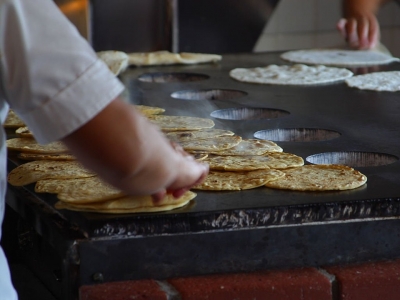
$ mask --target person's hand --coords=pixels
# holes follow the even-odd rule
[[[131,105],[125,103],[119,99],[116,99],[91,120],[63,139],[71,151],[85,166],[94,171],[106,181],[130,195],[152,195],[154,202],[158,205],[167,193],[171,194],[177,198],[195,185],[201,183],[205,178],[208,172],[208,165],[198,162],[178,145],[171,143],[157,127],[144,117]]]
[[[378,44],[380,37],[380,32],[379,23],[375,15],[366,13],[362,15],[354,15],[353,17],[345,18],[340,19],[337,24],[337,28],[340,32],[351,48],[362,50],[370,49],[374,48]]]
[[[155,204],[161,203],[166,194],[172,194],[176,198],[180,197],[191,188],[196,185],[204,181],[208,173],[208,165],[203,163],[199,163],[195,161],[194,157],[185,152],[183,148],[179,145],[174,142],[170,141],[170,144],[178,156],[181,156],[180,160],[182,161],[181,169],[183,172],[179,174],[181,178],[169,186],[167,188],[153,194],[152,197]],[[200,176],[194,181],[188,177],[184,173],[188,171],[191,173],[199,168],[200,166]],[[188,183],[180,182],[182,179],[186,181],[189,180]],[[196,174],[195,176],[192,178],[196,178]]]

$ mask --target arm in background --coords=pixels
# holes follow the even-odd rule
[[[355,49],[372,49],[378,45],[380,38],[380,27],[376,15],[382,5],[389,2],[391,0],[343,0],[342,4],[343,18],[338,21],[337,28],[350,46]]]

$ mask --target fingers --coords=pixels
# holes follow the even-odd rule
[[[376,15],[364,15],[352,18],[344,19],[339,20],[336,26],[338,30],[350,46],[355,49],[370,49],[376,46],[378,42],[380,37],[379,28],[379,24],[375,16]]]
[[[345,27],[347,22],[348,21],[344,18],[343,18],[339,20],[336,26],[336,27],[343,37],[343,38],[347,39],[347,35]]]
[[[152,197],[153,202],[155,205],[159,205],[167,194],[171,194],[175,198],[179,198],[188,191],[194,186],[203,182],[206,177],[208,173],[208,165],[201,163],[199,163],[191,159],[185,157],[185,159],[189,159],[190,163],[183,163],[180,169],[182,171],[173,183],[165,189],[153,194]]]

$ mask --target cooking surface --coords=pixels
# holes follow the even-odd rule
[[[9,187],[8,204],[31,224],[73,267],[79,266],[80,277],[73,279],[86,285],[97,282],[92,275],[100,272],[106,281],[145,278],[163,278],[193,274],[247,271],[264,268],[310,266],[398,257],[399,240],[397,231],[400,213],[400,102],[399,93],[363,91],[347,87],[344,82],[317,86],[278,86],[241,83],[229,78],[229,71],[236,67],[257,67],[272,64],[286,64],[279,57],[278,53],[224,55],[221,63],[186,66],[162,66],[130,69],[121,76],[127,88],[125,96],[130,103],[163,107],[166,115],[182,115],[212,118],[210,114],[216,110],[236,108],[266,108],[273,112],[273,118],[251,119],[248,114],[243,119],[230,120],[214,119],[217,128],[229,129],[245,138],[252,138],[255,131],[271,129],[305,129],[313,131],[324,130],[339,133],[336,138],[306,142],[277,141],[284,151],[304,157],[327,152],[362,153],[359,159],[354,159],[355,167],[369,178],[367,184],[355,190],[331,192],[297,192],[264,188],[231,192],[209,192],[197,191],[198,195],[187,207],[167,212],[148,214],[105,214],[85,213],[54,209],[55,196],[48,194],[34,194],[32,185],[23,188]],[[395,63],[374,69],[378,71],[400,70],[400,63]],[[163,80],[168,82],[143,82],[139,78]],[[9,170],[15,166],[15,161],[10,157]],[[177,99],[182,95],[192,100]],[[188,78],[205,80],[183,81]],[[353,70],[360,73],[365,70],[359,68]],[[68,274],[70,265],[64,265]]]
[[[344,202],[385,199],[396,199],[400,197],[400,163],[397,159],[400,155],[400,98],[398,93],[363,91],[347,87],[344,82],[313,86],[284,86],[251,84],[238,82],[229,77],[229,71],[236,67],[244,67],[248,68],[267,65],[272,63],[287,64],[279,58],[279,53],[255,54],[225,55],[220,63],[188,66],[164,66],[141,68],[132,68],[123,74],[122,79],[127,86],[126,97],[131,103],[163,107],[166,115],[182,115],[212,118],[216,124],[216,128],[230,129],[244,138],[254,138],[253,134],[260,130],[294,128],[319,129],[335,131],[341,135],[331,140],[304,142],[277,141],[284,151],[301,156],[305,161],[308,156],[328,152],[337,152],[358,151],[370,154],[377,153],[385,158],[387,155],[397,160],[386,165],[366,166],[361,165],[354,167],[369,177],[367,184],[355,190],[326,192],[301,192],[260,188],[243,191],[226,191],[220,192],[196,191],[198,195],[190,206],[168,212],[152,214],[109,215],[60,211],[61,215],[80,224],[85,224],[107,222],[114,219],[123,220],[128,223],[149,218],[174,218],[178,215],[185,218],[204,216],[210,214],[252,209],[262,213],[267,209],[291,206],[301,210],[310,205],[317,207],[323,204],[331,205]],[[209,115],[216,110],[229,108],[263,108],[287,111],[289,114],[270,119],[263,118],[254,120],[226,120],[213,118]],[[167,78],[166,82],[145,82],[138,80],[139,75],[143,78],[156,75],[161,78]],[[206,100],[188,100],[172,98],[171,93],[184,94],[191,99],[198,95]],[[399,69],[399,62],[379,67],[383,71]],[[195,75],[208,75],[208,79],[196,81],[182,81]],[[55,202],[53,195],[40,195],[40,199],[47,199],[50,204]],[[215,100],[208,100],[206,90],[215,91]],[[359,68],[352,70],[356,73],[364,70]],[[176,82],[167,82],[174,78]],[[324,221],[322,217],[318,221]]]

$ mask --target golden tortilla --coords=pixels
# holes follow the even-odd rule
[[[332,165],[306,165],[299,167],[280,170],[286,175],[284,177],[280,178],[275,181],[267,182],[266,186],[271,188],[280,189],[284,189],[300,191],[321,191],[344,190],[354,189],[364,185],[367,181],[367,177],[358,171],[348,166],[330,164]]]
[[[16,186],[23,186],[32,183],[36,182],[42,179],[57,178],[61,178],[65,179],[70,178],[79,178],[90,177],[95,176],[95,173],[86,169],[79,163],[75,161],[52,161],[42,160],[40,161],[34,161],[30,162],[20,165],[12,170],[8,175],[8,181],[11,185]]]
[[[57,154],[68,153],[69,149],[62,142],[58,141],[43,145],[39,144],[35,139],[31,138],[13,138],[6,141],[7,149],[10,151],[18,151],[28,153],[53,154]]]
[[[32,132],[31,132],[27,126],[22,126],[24,127],[20,127],[15,131],[17,132],[15,132],[18,137],[25,138],[34,138],[34,136]]]
[[[212,129],[204,129],[192,131],[182,131],[170,132],[166,134],[167,138],[173,141],[178,143],[183,142],[194,140],[203,139],[210,139],[222,136],[233,136],[234,132],[228,130],[218,129],[210,128]]]
[[[265,170],[260,170],[245,172],[228,172],[210,171],[208,175],[203,183],[192,188],[194,189],[203,190],[244,190],[256,188],[264,185],[271,180],[275,180],[285,175],[284,173],[278,170],[272,169],[263,169]]]
[[[237,145],[233,147],[226,150],[218,151],[211,151],[212,154],[221,155],[261,155],[267,152],[281,152],[284,150],[274,142],[268,140],[248,139],[242,139],[242,141]]]
[[[150,121],[159,126],[162,130],[166,132],[173,131],[179,131],[198,130],[206,128],[211,128],[215,126],[213,120],[206,118],[193,117],[187,116],[176,116],[156,115],[152,115],[148,117]]]
[[[16,113],[11,109],[10,109],[8,113],[5,121],[3,125],[4,128],[18,128],[20,127],[25,126],[24,122],[20,119]]]
[[[236,135],[232,136],[221,136],[210,139],[203,139],[184,141],[179,142],[183,149],[187,150],[196,151],[205,151],[209,152],[216,151],[221,151],[229,149],[237,145],[241,142],[242,138],[239,136]]]
[[[31,161],[40,160],[47,160],[66,161],[75,161],[76,157],[70,154],[64,153],[66,154],[44,154],[28,153],[24,153],[22,152],[17,155],[18,159]]]
[[[58,209],[66,209],[78,211],[101,213],[142,213],[166,211],[182,207],[189,203],[192,199],[196,197],[196,193],[189,191],[177,199],[171,195],[167,195],[159,205],[154,205],[151,196],[127,196],[98,203],[78,204],[67,203],[62,201],[57,202],[54,206]]]
[[[161,114],[165,112],[165,109],[158,107],[149,106],[141,105],[134,105],[135,108],[141,113],[146,116],[155,115]]]
[[[304,165],[304,160],[300,157],[293,154],[282,152],[271,152],[263,155],[229,156],[209,155],[205,162],[208,163],[211,170],[239,171],[247,171],[263,169],[284,169],[290,167],[296,167]]]
[[[57,197],[64,202],[75,203],[81,204],[86,203],[99,202],[125,196],[125,193],[105,182],[95,175],[94,177],[85,178],[63,179],[46,179],[37,181],[35,187],[35,192],[40,193],[53,193],[58,194]]]

